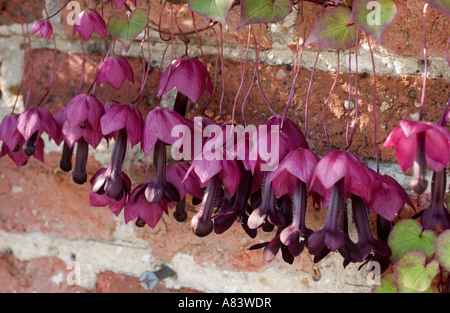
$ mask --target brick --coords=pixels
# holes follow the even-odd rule
[[[22,22],[30,23],[38,19],[42,18],[42,9],[43,11],[42,1],[36,0],[23,1],[17,0],[0,0],[0,25],[9,25],[15,23],[24,23]],[[18,8],[19,3],[21,7],[23,12],[23,16]]]
[[[115,227],[115,220],[114,216],[107,207],[98,208],[88,206],[90,184],[88,182],[81,186],[75,184],[70,173],[61,172],[58,168],[60,153],[53,152],[45,156],[45,165],[31,157],[26,166],[18,167],[7,157],[0,159],[1,176],[0,201],[1,212],[0,229],[14,233],[41,232],[51,236],[72,239],[79,238],[105,240],[112,238]],[[88,162],[87,172],[89,179],[99,167],[92,157]]]
[[[144,289],[141,285],[139,281],[139,277],[132,276],[111,271],[105,271],[98,274],[97,279],[97,283],[95,289],[91,292],[96,293],[195,293],[200,292],[189,288],[182,288],[178,289],[168,288],[165,286],[164,282],[159,282],[155,289],[148,291]]]
[[[169,215],[163,215],[162,219],[154,229],[148,227],[140,228],[135,227],[137,237],[145,239],[152,248],[153,255],[157,258],[170,260],[178,253],[192,255],[197,263],[229,270],[246,271],[261,271],[270,266],[283,267],[292,267],[313,274],[313,262],[308,253],[304,253],[294,261],[293,265],[289,265],[282,260],[280,252],[272,262],[268,263],[263,259],[262,250],[248,250],[252,245],[269,241],[274,237],[275,231],[268,233],[259,230],[256,239],[250,238],[244,231],[241,226],[236,223],[223,234],[218,235],[213,232],[209,235],[201,238],[194,235],[191,230],[190,221],[194,214],[198,211],[199,207],[193,208],[187,198],[188,220],[182,223],[176,222],[172,215],[174,210],[169,210]],[[326,210],[316,211],[311,207],[309,208],[307,226],[317,230],[322,227],[326,216]]]
[[[79,286],[66,284],[66,276],[70,273],[66,268],[66,263],[56,257],[44,257],[27,261],[22,261],[18,259],[11,253],[5,253],[0,253],[0,282],[0,292],[5,293],[10,293],[14,292],[21,293],[29,293],[33,292],[44,293],[79,293],[87,292],[87,290]]]
[[[423,0],[414,0],[410,1],[402,0],[395,1],[397,8],[397,14],[391,24],[386,30],[383,36],[381,45],[378,43],[372,37],[371,42],[374,48],[378,48],[381,46],[389,53],[402,56],[423,59],[423,17],[422,13],[424,2]],[[450,36],[449,17],[429,6],[427,10],[426,18],[427,26],[427,55],[430,57],[440,57],[445,58],[446,50],[445,50],[447,38]],[[301,22],[302,17],[300,13],[297,18],[296,30],[303,38],[303,32],[308,36],[315,22],[320,15],[321,7],[310,2],[304,2],[304,23]],[[367,38],[363,37],[361,43],[367,43]],[[296,47],[292,46],[289,48],[293,49]],[[304,26],[304,30],[300,29]]]

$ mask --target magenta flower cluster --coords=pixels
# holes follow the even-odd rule
[[[378,220],[393,221],[405,204],[415,208],[409,196],[393,178],[373,170],[364,164],[350,150],[332,151],[321,158],[309,149],[307,140],[295,121],[275,115],[262,124],[267,128],[257,128],[231,147],[227,145],[226,124],[220,125],[203,115],[201,126],[185,116],[188,101],[196,102],[206,93],[213,94],[213,84],[205,66],[195,58],[184,56],[174,60],[161,76],[158,91],[158,98],[174,88],[178,91],[173,110],[157,106],[144,118],[134,104],[114,102],[101,103],[93,93],[78,94],[55,116],[41,106],[28,107],[20,114],[12,113],[4,117],[0,125],[1,157],[8,155],[18,166],[25,165],[32,156],[44,162],[44,133],[58,145],[63,145],[60,168],[71,173],[74,183],[83,184],[88,181],[86,167],[90,148],[96,149],[102,140],[114,141],[109,164],[90,178],[89,205],[94,206],[108,206],[117,217],[123,211],[125,222],[134,221],[137,227],[156,227],[163,216],[173,210],[173,217],[180,222],[187,221],[186,201],[189,197],[199,209],[190,221],[193,234],[202,237],[214,233],[221,234],[237,223],[249,237],[256,238],[258,231],[273,232],[274,236],[269,242],[253,245],[250,249],[262,248],[265,261],[271,261],[280,252],[285,262],[292,263],[306,248],[317,263],[331,252],[338,252],[344,258],[344,266],[352,262],[379,261],[384,272],[389,265],[391,252],[384,238],[382,226],[377,234],[372,233],[370,214],[377,216]],[[424,193],[428,186],[427,175],[428,166],[433,170],[431,206],[420,212],[424,229],[433,229],[438,225],[444,229],[450,229],[450,214],[445,204],[446,168],[450,161],[450,133],[444,128],[444,118],[440,124],[402,120],[385,142],[385,147],[395,147],[398,163],[404,172],[413,166],[412,189],[419,194]],[[213,124],[224,131],[216,137],[203,137],[202,146],[213,146],[222,154],[222,158],[197,157],[186,151],[180,160],[174,161],[167,156],[168,148],[174,147],[181,150],[192,143],[173,136],[172,130],[181,125],[194,132],[198,126],[201,133]],[[122,55],[109,55],[102,60],[96,75],[96,84],[107,83],[118,91],[126,80],[134,82],[133,69]],[[139,145],[146,156],[153,157],[153,177],[134,186],[124,167],[128,149]],[[79,15],[73,30],[86,42],[94,32],[106,38],[106,26],[102,17],[93,10],[86,10]],[[307,211],[312,205],[327,209],[326,222],[321,229],[313,230],[308,226]],[[248,149],[257,158],[239,158],[236,151],[241,148],[262,145],[278,150],[277,163],[259,150]],[[30,33],[49,39],[53,33],[49,20],[40,20],[33,27]],[[358,237],[356,242],[349,237],[349,223],[355,223]],[[269,130],[274,126],[280,131],[277,140],[273,140]],[[119,10],[126,1],[112,1]],[[353,219],[348,221],[348,203]],[[265,171],[261,164],[273,169]],[[76,161],[72,166],[73,153]]]

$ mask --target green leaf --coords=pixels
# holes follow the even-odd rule
[[[388,244],[391,249],[393,263],[399,260],[407,250],[419,250],[425,253],[426,257],[428,258],[432,256],[434,252],[434,243],[436,236],[434,232],[430,230],[423,231],[422,225],[418,221],[410,219],[400,221],[398,224],[397,223],[389,235],[388,240]]]
[[[351,12],[347,7],[339,6],[325,10],[316,22],[306,43],[306,46],[313,44],[317,44],[325,47],[326,48],[338,50],[346,50],[355,47],[356,43],[356,27],[351,18]]]
[[[448,271],[450,271],[450,229],[449,229],[444,232],[440,234],[435,243],[436,243],[436,255],[437,259],[442,266]]]
[[[352,6],[352,17],[354,22],[359,25],[361,29],[374,36],[378,42],[382,43],[382,36],[384,32],[393,20],[397,12],[396,6],[393,0],[379,0],[375,1],[371,0],[354,0]]]
[[[225,26],[227,26],[227,20],[228,14],[233,4],[234,0],[187,0],[190,10],[195,12],[209,19],[220,22]]]
[[[285,17],[292,12],[292,0],[241,0],[241,11],[240,20],[238,28],[246,25],[258,23],[275,23],[281,20]]]
[[[400,293],[425,292],[430,288],[433,278],[439,273],[439,263],[435,260],[431,261],[429,264],[425,265],[427,256],[422,251],[416,250],[411,250],[405,252],[401,259],[394,265],[395,282]]]
[[[423,0],[432,6],[436,9],[445,14],[450,16],[450,0]]]
[[[120,12],[116,13],[110,17],[108,23],[107,27],[107,31],[113,36],[120,42],[121,42],[125,50],[128,51],[133,41],[142,31],[147,25],[149,21],[148,17],[144,9],[136,9],[128,16],[125,12]]]
[[[395,284],[394,281],[394,274],[387,274],[381,278],[380,284],[373,288],[372,292],[375,293],[397,293],[397,289]]]

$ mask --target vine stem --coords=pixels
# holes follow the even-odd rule
[[[49,86],[46,92],[37,105],[38,108],[43,102],[48,95],[52,87],[54,80],[54,76],[56,68],[56,63],[57,51],[55,35],[53,32],[52,37],[54,48],[54,55],[53,59],[52,72],[50,81]],[[46,13],[47,17],[48,15],[48,14],[46,6],[44,4],[44,9]]]
[[[78,92],[77,94],[80,94],[82,89],[84,78],[85,70],[86,56],[83,39],[80,39],[83,56],[82,67],[80,81]]]
[[[149,32],[147,27],[145,30],[144,36],[141,42],[141,53],[143,61],[142,72],[143,77],[142,79],[140,91],[137,97],[132,103],[133,104],[139,103],[140,99],[141,100],[144,89],[149,75],[151,66],[150,64],[151,60],[151,56],[149,40]],[[147,36],[147,41],[148,55],[147,68],[145,65],[145,60],[144,45],[145,39]]]
[[[351,97],[352,91],[351,93],[352,87],[352,81],[351,72],[352,74],[351,65],[351,50],[349,53],[349,89],[348,94],[349,92],[348,101],[348,107],[347,112],[348,110],[347,117],[346,138],[347,150],[349,147],[349,133],[350,115],[350,105]]]
[[[23,17],[23,21],[21,24],[21,28],[24,39],[24,56],[22,72],[21,81],[18,90],[16,94],[14,105],[13,105],[11,113],[13,114],[15,110],[20,93],[22,89],[24,80],[25,72],[27,61],[27,38],[28,28],[27,26],[27,31],[25,32],[24,24],[26,24],[25,21],[25,17],[22,9],[19,3],[19,11],[18,16],[21,21]],[[31,49],[31,41],[30,44],[30,51]]]
[[[352,142],[357,122],[359,117],[358,108],[358,40],[359,42],[358,37],[359,27],[357,27],[356,31],[356,35],[355,56],[355,117],[352,129],[350,136],[350,140],[347,148],[350,149]],[[349,113],[350,111],[350,100],[349,102]]]
[[[68,0],[58,11],[50,16],[49,17],[47,12],[47,17],[46,19],[48,20],[52,18],[62,11],[71,1],[72,0]]]
[[[308,113],[309,99],[312,85],[314,80],[314,76],[317,63],[320,53],[321,50],[319,49],[317,53],[313,68],[311,74],[311,76],[307,92],[305,106],[305,125],[304,132],[305,136],[307,136],[308,124]]]
[[[245,78],[246,65],[247,65],[249,50],[251,35],[252,32],[251,31],[252,26],[250,24],[249,26],[249,30],[247,44],[246,53],[244,62],[243,67],[241,73],[241,83],[237,92],[235,98],[233,105],[232,118],[232,125],[234,125],[235,121],[235,113],[236,105],[239,95],[240,94],[244,84]]]
[[[377,142],[377,122],[375,108],[376,110],[376,92],[377,84],[376,86],[377,80],[375,66],[374,58],[370,40],[370,38],[367,34],[367,39],[371,57],[373,72],[373,83],[372,104],[372,111],[374,130],[374,145],[376,156],[376,161],[377,173],[379,173],[379,154]]]
[[[293,100],[295,86],[301,67],[302,59],[304,50],[304,46],[303,44],[300,55],[300,60],[296,57],[295,63],[294,65],[295,73],[294,77],[290,91],[288,101],[285,109],[283,115],[282,121],[284,124],[284,122],[287,117],[287,113]],[[299,64],[297,66],[297,60]],[[316,61],[317,63],[317,59],[316,57]]]
[[[254,35],[255,45],[255,61],[256,79],[258,88],[261,95],[263,99],[266,103],[271,111],[275,116],[279,116],[278,112],[274,109],[265,95],[263,91],[260,83],[259,68],[258,66],[259,62],[259,47],[258,42],[261,42],[261,26],[259,29],[258,41]]]
[[[336,76],[333,83],[328,96],[325,107],[324,112],[324,129],[327,145],[327,150],[329,154],[330,152],[330,145],[329,138],[327,130],[327,114],[328,106],[331,96],[332,93],[334,89],[338,79],[340,70],[340,54],[338,49],[337,54],[337,71]]]
[[[423,47],[424,59],[424,75],[422,91],[421,98],[421,103],[419,117],[419,121],[422,121],[423,117],[423,110],[425,99],[426,88],[427,84],[428,66],[427,55],[426,34],[426,11],[429,3],[425,3],[423,9],[423,41],[424,49]]]

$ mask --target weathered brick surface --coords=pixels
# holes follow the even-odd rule
[[[5,253],[0,253],[0,292],[5,293],[17,292],[20,293],[30,293],[34,292],[47,293],[60,293],[87,292],[87,290],[79,286],[66,284],[66,276],[70,273],[66,268],[66,263],[55,257],[45,257],[28,261],[21,261],[12,254],[7,252]]]
[[[88,206],[89,183],[79,186],[72,182],[71,175],[58,170],[59,153],[45,154],[45,165],[32,158],[25,167],[18,167],[8,158],[0,158],[0,231],[20,234],[41,233],[55,238],[82,239],[111,242],[115,240],[117,220],[108,208],[93,208]],[[251,245],[270,240],[275,233],[261,234],[255,239],[248,238],[238,224],[224,234],[198,238],[192,234],[189,221],[182,223],[175,222],[171,210],[154,229],[134,227],[136,240],[143,240],[152,247],[152,257],[169,261],[178,253],[192,255],[197,263],[226,270],[247,271],[261,271],[271,266],[288,267],[278,256],[271,264],[263,261],[262,250],[248,251]],[[378,76],[375,107],[372,106],[373,77],[361,73],[358,77],[358,120],[351,150],[364,160],[375,158],[372,114],[375,109],[380,160],[395,163],[394,149],[382,149],[382,143],[402,118],[415,119],[418,115],[423,77],[414,75]],[[109,270],[98,273],[96,289],[90,290],[75,286],[68,286],[65,282],[67,271],[65,262],[55,256],[41,257],[28,261],[21,261],[8,251],[0,251],[0,292],[147,292],[140,286],[138,277],[122,274]],[[383,47],[392,54],[423,59],[421,0],[397,1],[398,15],[383,37]],[[56,76],[50,93],[44,106],[54,113],[66,105],[77,93],[81,71],[82,55],[74,53],[58,51],[56,58]],[[327,150],[323,127],[326,99],[336,74],[316,70],[309,100],[307,137],[311,150],[320,155],[326,154]],[[341,74],[327,109],[327,122],[331,150],[344,149],[346,144],[347,113],[343,103],[348,100],[349,80],[348,74]],[[293,75],[292,66],[267,66],[259,63],[261,88],[276,111],[282,114],[287,102]],[[34,81],[29,105],[35,105],[41,98],[49,84],[54,51],[46,49],[35,49],[27,60],[33,62],[33,68],[27,67],[23,95]],[[237,122],[244,123],[240,115],[244,92],[234,101],[241,82],[241,64],[225,58],[223,74],[225,85],[222,114],[227,122],[231,120],[233,105],[236,104]],[[449,18],[430,7],[427,13],[427,43],[429,56],[445,57],[445,42],[450,35]],[[428,78],[424,120],[437,122],[448,99],[450,84],[442,78]],[[135,83],[126,82],[120,91],[114,92],[108,84],[97,86],[95,95],[103,102],[111,98],[121,102],[131,102],[138,96],[142,75],[142,59],[128,58],[135,75]],[[305,121],[305,105],[311,70],[301,69],[288,116],[303,129]],[[255,85],[245,105],[246,123],[258,125],[270,117],[271,113]],[[159,68],[152,68],[139,108],[144,116],[157,105],[157,86],[161,72]],[[236,51],[247,41],[248,28],[242,28],[237,34],[238,13],[230,12],[229,29],[224,31],[224,42]],[[150,13],[151,24],[158,25],[161,16],[161,28],[166,31],[171,29],[170,5],[166,6],[161,14],[162,0],[152,1]],[[18,1],[0,1],[0,24],[10,25],[20,21],[14,6]],[[86,92],[92,84],[101,54],[87,53],[86,70],[82,92]],[[42,13],[42,1],[21,1],[28,23],[40,18]],[[144,181],[147,159],[133,161],[129,172],[135,186]],[[193,24],[186,6],[174,6],[179,25],[184,30],[193,30]],[[205,114],[220,122],[219,106],[222,92],[219,80],[216,94],[211,100]],[[306,33],[310,31],[314,20],[320,15],[320,7],[304,2]],[[318,212],[310,206],[307,224],[311,229],[319,229],[324,223],[326,210]],[[312,257],[304,252],[291,266],[314,275]],[[269,27],[263,26],[261,48],[267,50],[272,48]],[[210,30],[199,35],[203,44],[216,46],[216,35]],[[200,113],[205,102],[204,98],[197,104],[189,103],[188,117],[192,118]],[[244,91],[248,90],[255,64],[249,61],[244,83]],[[101,166],[91,156],[88,165],[88,180]],[[162,283],[152,292],[197,292],[190,289],[171,290]],[[101,6],[99,1],[90,1],[93,7],[107,15],[111,9],[111,5]],[[216,56],[207,55],[205,60],[212,74],[216,67]],[[66,39],[73,44],[79,44],[76,40],[71,41],[72,29],[64,23]],[[207,21],[196,15],[197,27],[206,25]],[[189,206],[189,218],[199,209]],[[355,101],[353,75],[351,100]],[[351,122],[355,116],[356,108],[350,111]],[[195,35],[190,35],[187,40],[196,42]],[[292,43],[286,43],[286,49],[294,49]],[[145,7],[147,2],[137,0],[140,6]],[[296,25],[299,30],[301,16],[298,16]],[[411,212],[403,211],[400,216],[409,216]],[[63,21],[68,11],[63,11]],[[421,201],[430,199],[424,196]]]
[[[60,155],[56,153],[46,154],[44,164],[32,158],[25,167],[17,167],[8,157],[0,158],[0,175],[1,179],[0,188],[0,229],[14,233],[25,233],[40,232],[51,236],[71,239],[80,238],[102,240],[110,239],[114,231],[115,221],[108,208],[94,208],[88,206],[89,189],[91,185],[87,184],[81,186],[74,184],[70,173],[65,173],[58,169]],[[92,176],[100,166],[91,158],[87,167],[88,177]]]

